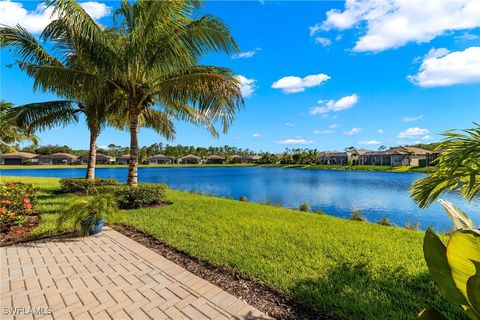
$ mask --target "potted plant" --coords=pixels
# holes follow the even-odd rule
[[[59,229],[67,222],[72,221],[73,226],[75,231],[78,231],[82,235],[94,235],[100,233],[105,222],[104,218],[117,212],[117,204],[112,194],[103,194],[84,199],[80,199],[73,202],[59,217],[57,221],[57,228]]]

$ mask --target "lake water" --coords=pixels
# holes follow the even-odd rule
[[[139,168],[139,182],[166,183],[171,189],[200,192],[237,199],[241,196],[246,196],[249,201],[262,202],[268,201],[290,208],[298,208],[302,202],[307,202],[313,210],[321,210],[328,214],[349,219],[353,208],[358,208],[371,222],[375,222],[385,215],[401,227],[407,222],[420,222],[422,230],[432,225],[438,230],[450,230],[452,224],[441,206],[436,203],[426,209],[420,209],[409,197],[408,189],[412,182],[424,176],[420,173],[396,173],[294,169],[250,167],[212,167],[150,168]],[[85,169],[67,169],[37,169],[3,170],[0,174],[11,176],[63,177],[84,177]],[[465,211],[478,225],[480,222],[480,199],[468,203],[455,194],[449,194],[442,197],[452,202]],[[127,168],[100,168],[96,170],[97,177],[112,178],[126,182]]]

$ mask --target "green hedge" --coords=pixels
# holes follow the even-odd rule
[[[60,180],[61,190],[64,193],[95,193],[98,187],[120,185],[116,180],[112,179],[95,178],[94,180],[89,180],[82,178],[66,178]]]
[[[166,193],[167,186],[163,184],[141,184],[135,187],[123,185],[103,186],[97,188],[98,193],[112,193],[117,201],[119,208],[124,209],[134,209],[158,205],[166,202],[165,192]]]

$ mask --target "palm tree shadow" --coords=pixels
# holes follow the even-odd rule
[[[422,272],[414,276],[404,268],[398,268],[393,272],[389,269],[373,271],[366,263],[351,264],[344,263],[328,272],[326,277],[305,280],[297,282],[292,290],[294,299],[299,302],[314,307],[320,314],[336,319],[414,319],[420,310],[430,305],[435,305],[450,319],[466,319],[458,308],[446,301],[438,290],[427,272]]]

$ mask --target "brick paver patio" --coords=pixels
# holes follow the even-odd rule
[[[106,227],[102,234],[92,237],[65,239],[49,239],[12,246],[0,248],[1,262],[0,276],[1,280],[1,319],[131,319],[268,319],[263,313],[205,280],[198,277],[156,253],[119,233]]]

